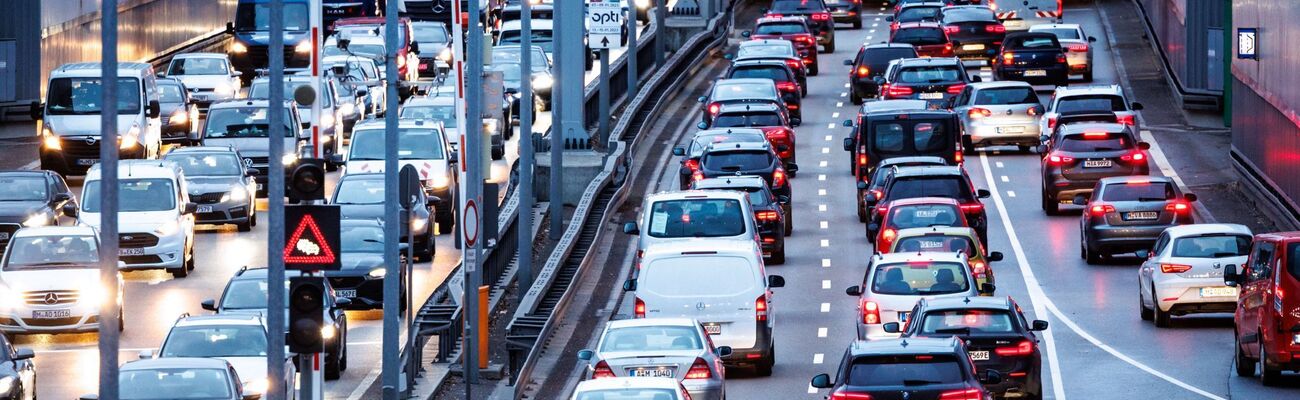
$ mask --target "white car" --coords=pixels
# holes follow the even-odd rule
[[[140,359],[155,358],[198,357],[222,359],[233,366],[241,380],[241,385],[246,393],[254,393],[265,396],[268,389],[270,376],[267,371],[268,337],[266,322],[260,315],[236,314],[218,314],[197,316],[184,315],[173,324],[156,355],[152,349],[140,351]],[[291,357],[286,357],[284,364],[284,383],[280,388],[295,388],[296,367]],[[290,389],[284,398],[295,398],[296,391]]]
[[[1179,316],[1194,313],[1234,313],[1238,299],[1238,288],[1224,285],[1223,276],[1224,266],[1245,264],[1251,246],[1253,234],[1247,227],[1237,224],[1192,224],[1167,228],[1161,233],[1152,249],[1139,251],[1139,256],[1148,256],[1139,270],[1139,297],[1142,320],[1153,320],[1157,327],[1168,327],[1172,316]]]
[[[231,65],[228,55],[223,53],[183,53],[174,56],[168,66],[164,76],[180,80],[191,92],[190,97],[206,112],[207,105],[214,101],[236,98],[241,90],[241,72],[234,70]]]
[[[1056,87],[1044,113],[1040,121],[1040,133],[1051,136],[1055,131],[1058,119],[1064,114],[1080,112],[1102,112],[1109,111],[1115,114],[1118,123],[1137,127],[1136,113],[1144,108],[1140,102],[1130,102],[1119,85],[1073,85]]]
[[[696,241],[703,238],[735,240],[757,246],[760,241],[748,194],[737,191],[712,191],[686,191],[657,193],[647,196],[644,201],[637,221],[624,223],[623,231],[627,234],[638,235],[638,255],[659,244]]]
[[[919,299],[925,298],[972,297],[993,294],[995,288],[992,283],[977,284],[966,255],[960,252],[934,252],[910,253],[878,253],[872,256],[861,285],[848,288],[845,293],[858,299],[858,312],[855,318],[859,340],[899,337],[898,333],[887,332],[882,325],[892,322],[904,324]]]
[[[633,377],[621,377],[586,381],[580,382],[569,400],[637,399],[672,400],[688,400],[693,399],[677,380],[669,378]]]
[[[1093,49],[1091,43],[1096,42],[1096,38],[1086,34],[1079,24],[1042,24],[1029,27],[1029,32],[1047,32],[1055,35],[1065,51],[1070,75],[1082,75],[1084,81],[1089,82],[1093,81]]]
[[[12,334],[77,332],[98,332],[100,305],[106,301],[117,301],[120,305],[123,298],[121,290],[123,286],[120,275],[116,295],[108,293],[100,283],[100,269],[98,257],[99,241],[95,229],[85,226],[23,228],[15,232],[9,243],[0,272],[0,331]],[[122,314],[116,317],[122,322]]]
[[[119,259],[125,263],[123,270],[164,269],[176,277],[185,277],[194,267],[194,233],[196,204],[191,202],[182,170],[175,162],[162,160],[122,160],[119,164]],[[100,225],[101,167],[97,163],[88,171],[84,185],[82,206],[79,217],[79,222],[98,229]]]
[[[774,315],[771,311],[771,288],[784,287],[784,277],[766,274],[758,243],[751,241],[716,239],[696,239],[687,241],[662,243],[645,250],[637,278],[626,281],[624,289],[634,292],[633,309],[635,318],[668,317],[693,318],[701,323],[715,345],[732,347],[732,353],[723,359],[726,364],[754,366],[759,376],[770,376],[775,362]]]
[[[422,186],[427,194],[438,198],[434,205],[434,211],[441,233],[449,233],[454,223],[458,192],[458,178],[455,153],[447,140],[442,123],[435,120],[400,120],[398,127],[398,166],[412,165],[418,172]],[[344,175],[352,173],[371,173],[384,172],[384,155],[385,125],[382,120],[373,120],[360,123],[356,126],[344,163]]]
[[[689,318],[644,318],[610,321],[605,325],[596,348],[578,351],[578,358],[588,363],[586,379],[605,379],[619,377],[664,377],[677,379],[688,391],[693,400],[716,400],[725,399],[725,368],[723,364],[723,357],[729,356],[732,350],[726,346],[715,347],[704,327],[696,320]]]

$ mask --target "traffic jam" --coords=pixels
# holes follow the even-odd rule
[[[1116,363],[1174,388],[1153,396],[1164,398],[1223,398],[1175,376],[1111,348],[1055,309],[1068,301],[1091,302],[1092,295],[1047,299],[1041,286],[1062,268],[1079,269],[1074,280],[1103,273],[1122,276],[1121,302],[1140,311],[1106,315],[1100,322],[1133,319],[1160,330],[1118,333],[1120,337],[1161,335],[1166,344],[1185,326],[1208,326],[1199,313],[1218,317],[1213,361],[1264,386],[1296,387],[1285,371],[1300,371],[1300,312],[1293,292],[1300,289],[1299,233],[1255,233],[1242,224],[1206,222],[1195,194],[1158,165],[1139,113],[1144,108],[1117,82],[1095,13],[1056,1],[944,1],[772,0],[762,2],[762,15],[736,28],[740,36],[698,98],[699,129],[678,141],[660,186],[653,185],[623,230],[635,251],[615,318],[599,325],[589,346],[575,354],[579,378],[572,399],[714,399],[737,398],[918,399],[1065,398],[1065,385],[1094,386],[1083,370],[1061,370],[1070,357],[1075,368],[1109,356],[1101,351],[1077,355],[1053,342],[1076,334],[1117,356]],[[1035,279],[1025,245],[1051,248],[1057,259],[1047,258]],[[1134,398],[1143,389],[1133,387],[1083,392],[1087,398]],[[1017,178],[1024,191],[999,190]],[[1047,231],[1034,231],[1041,221],[1055,221]],[[1174,340],[1180,346],[1202,347],[1205,343]],[[1047,236],[1022,244],[1026,234]]]

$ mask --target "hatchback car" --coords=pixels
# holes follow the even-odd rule
[[[729,177],[709,178],[694,182],[692,190],[734,190],[749,193],[750,203],[754,210],[764,254],[770,264],[783,264],[785,259],[785,237],[792,232],[792,216],[788,214],[790,206],[788,197],[775,195],[769,188],[765,180],[758,176],[733,176]]]
[[[802,91],[794,73],[788,66],[778,60],[748,60],[734,62],[723,75],[723,79],[768,79],[773,81],[780,94],[786,109],[792,118],[802,118]]]
[[[733,61],[756,60],[776,60],[786,63],[795,73],[801,88],[801,94],[806,96],[808,87],[807,78],[809,72],[807,66],[791,42],[784,40],[769,40],[758,39],[741,42],[738,46],[736,54]]]
[[[795,122],[801,122],[796,118],[788,118],[783,109],[779,106],[767,104],[736,104],[722,106],[711,124],[707,125],[703,123],[696,126],[702,129],[745,128],[757,128],[763,131],[768,141],[784,163],[792,177],[797,173],[797,168],[793,166],[796,160],[795,131],[791,127],[796,126]]]
[[[578,351],[578,359],[587,364],[585,378],[590,380],[623,377],[647,377],[676,379],[689,392],[691,400],[702,399],[722,400],[725,396],[725,368],[723,364],[723,357],[729,356],[732,350],[727,346],[715,347],[704,327],[696,320],[689,318],[646,318],[607,322],[594,349],[586,349]]]
[[[963,59],[975,59],[985,61],[991,60],[998,52],[1006,35],[1005,26],[996,18],[996,14],[987,6],[982,5],[946,6],[941,11],[941,17],[940,21],[953,44],[954,55]]]
[[[1041,138],[1039,121],[1045,111],[1033,87],[1029,83],[1013,81],[971,83],[953,99],[952,108],[961,121],[963,137],[963,149],[968,152],[972,152],[979,146],[1015,145],[1022,151],[1027,151],[1040,144]]]
[[[1241,265],[1247,261],[1253,235],[1249,228],[1238,224],[1191,224],[1167,228],[1158,237],[1151,250],[1138,250],[1138,257],[1146,259],[1139,270],[1139,303],[1142,320],[1153,320],[1157,327],[1170,327],[1171,317],[1195,313],[1229,313],[1235,311],[1238,292],[1237,287],[1225,286],[1223,279],[1223,265]]]
[[[837,23],[851,23],[854,29],[860,29],[863,25],[861,14],[862,8],[862,0],[824,0],[825,5],[830,11],[833,21]]]
[[[961,252],[966,254],[977,284],[996,283],[994,271],[991,266],[991,262],[997,262],[1003,260],[1003,254],[999,252],[988,252],[984,243],[979,240],[977,232],[967,227],[952,227],[934,226],[932,227],[902,229],[898,230],[890,252],[906,253],[911,252]]]
[[[699,170],[695,172],[693,180],[697,181],[707,178],[730,177],[741,175],[750,175],[762,177],[777,196],[793,197],[790,181],[791,170],[797,170],[797,165],[782,163],[779,156],[773,150],[771,145],[766,143],[724,143],[712,144],[701,156]]]
[[[624,233],[638,236],[638,253],[662,244],[687,242],[702,238],[727,239],[750,243],[757,247],[757,227],[753,217],[753,210],[745,193],[726,191],[680,191],[658,193],[647,196],[641,207],[641,212],[636,221],[626,222],[623,228]]]
[[[887,67],[891,61],[902,59],[919,57],[913,45],[902,43],[880,43],[861,46],[855,58],[848,60],[844,60],[844,64],[851,67],[849,72],[850,94],[850,99],[853,104],[858,105],[862,104],[865,99],[874,99],[880,95],[880,86],[876,78],[883,77]]]
[[[190,92],[192,100],[202,112],[206,112],[207,106],[215,101],[233,99],[239,95],[242,84],[241,80],[242,73],[234,69],[228,56],[221,53],[181,53],[174,56],[167,67],[165,76],[181,81]],[[250,76],[242,78],[246,80],[252,80]]]
[[[911,228],[936,227],[969,227],[959,202],[950,198],[930,197],[919,197],[895,200],[883,205],[886,209],[878,224],[873,222],[867,225],[868,239],[873,242],[877,253],[889,253],[897,239],[899,230]]]
[[[1016,80],[1040,84],[1050,84],[1056,86],[1068,86],[1069,67],[1066,54],[1055,35],[1043,32],[1009,33],[1004,40],[998,55],[993,64],[993,74],[998,81]]]
[[[696,99],[701,105],[702,123],[711,125],[714,119],[722,110],[723,106],[738,104],[773,105],[786,110],[783,93],[776,86],[776,82],[769,78],[745,78],[741,79],[720,79],[715,81],[713,87],[708,96],[702,96]]]
[[[1085,206],[1086,210],[1080,218],[1081,257],[1091,263],[1097,263],[1114,254],[1135,252],[1144,249],[1151,249],[1157,238],[1166,228],[1194,223],[1192,202],[1198,200],[1194,193],[1183,193],[1170,178],[1161,176],[1121,176],[1103,178],[1097,182],[1090,201],[1079,194],[1075,199],[1075,204]]]
[[[340,214],[346,219],[382,219],[386,217],[385,200],[384,172],[376,173],[350,173],[339,179],[329,203],[340,206]],[[417,258],[421,260],[431,260],[435,250],[434,233],[434,214],[430,208],[439,199],[426,196],[423,191],[415,191],[412,208],[400,210],[400,233],[402,243],[407,243],[413,247]],[[414,235],[414,244],[409,242]]]
[[[339,257],[342,265],[339,270],[325,271],[324,275],[329,280],[337,298],[350,299],[349,310],[381,310],[384,302],[384,292],[383,287],[386,277],[387,269],[384,263],[384,226],[381,219],[345,219],[340,222],[339,240],[340,244]],[[399,310],[405,310],[407,305],[406,288],[404,284],[399,286]],[[397,279],[404,283],[407,259],[400,257],[399,270],[403,271]],[[403,256],[407,253],[406,245],[402,244],[398,250]]]
[[[897,169],[896,167],[923,166],[941,166],[950,165],[943,158],[930,156],[914,156],[912,157],[896,157],[883,160],[869,176],[864,176],[858,182],[857,205],[859,222],[868,222],[871,218],[869,214],[877,201],[883,198],[885,184]]]
[[[79,332],[98,332],[101,328],[100,306],[106,302],[115,301],[122,305],[122,282],[119,274],[118,293],[109,293],[101,286],[98,232],[85,225],[62,227],[34,227],[20,229],[11,237],[0,268],[1,294],[15,301],[9,301],[6,307],[0,308],[0,331],[10,335],[21,334]],[[123,328],[123,308],[119,308],[119,329]]]
[[[913,338],[860,341],[851,342],[842,359],[833,380],[829,374],[820,374],[812,378],[810,385],[814,388],[831,389],[829,399],[924,399],[959,400],[988,399],[992,397],[983,386],[1001,383],[1001,375],[996,371],[978,371],[969,358],[967,346],[958,338]]]
[[[767,140],[762,130],[750,128],[726,128],[697,131],[686,145],[673,147],[673,155],[680,157],[679,189],[684,190],[689,188],[696,172],[700,169],[700,159],[708,148],[715,143],[741,143],[764,144]]]
[[[1044,24],[1031,26],[1028,32],[1043,32],[1050,33],[1056,36],[1066,54],[1071,75],[1081,74],[1084,81],[1090,83],[1093,79],[1093,52],[1092,43],[1097,41],[1096,37],[1089,36],[1084,32],[1079,24]]]
[[[1110,123],[1081,123],[1062,126],[1060,130],[1048,139],[1044,145],[1038,146],[1039,153],[1043,155],[1041,163],[1042,186],[1041,195],[1042,208],[1049,216],[1058,213],[1060,204],[1064,202],[1073,202],[1076,196],[1089,196],[1098,181],[1107,177],[1119,177],[1149,174],[1147,155],[1148,144],[1137,140],[1132,130],[1126,125]]]
[[[77,209],[77,202],[63,177],[56,172],[44,170],[27,171],[23,170],[0,171],[0,199],[7,207],[0,210],[0,254],[2,254],[13,234],[21,228],[64,224],[65,217],[74,217]]]
[[[995,287],[991,284],[977,285],[965,253],[924,253],[904,253],[876,254],[871,257],[861,284],[849,287],[845,293],[858,299],[858,312],[855,317],[858,339],[873,339],[899,336],[884,330],[883,324],[891,322],[906,323],[915,303],[921,298],[962,297],[972,297],[994,293]]]
[[[986,211],[981,199],[987,198],[992,194],[984,189],[975,189],[969,176],[964,168],[953,166],[913,166],[901,168],[889,175],[878,201],[874,203],[876,211],[873,215],[872,222],[879,223],[887,210],[886,205],[895,200],[922,197],[940,197],[953,199],[958,202],[970,227],[974,228],[979,234],[981,241],[987,242],[987,233],[988,225]]]
[[[157,78],[160,106],[160,120],[163,143],[178,143],[188,145],[194,145],[199,143],[200,139],[198,135],[199,117],[198,108],[190,98],[190,91],[179,80],[171,78]]]
[[[178,148],[165,155],[163,159],[177,164],[184,171],[186,184],[192,201],[196,203],[195,224],[234,224],[240,232],[250,231],[257,223],[256,204],[255,200],[257,184],[254,179],[258,171],[248,167],[242,162],[238,152],[228,147],[201,146]]]
[[[804,18],[812,28],[817,39],[817,43],[822,46],[826,53],[835,53],[835,24],[832,18],[831,12],[827,7],[823,0],[773,0],[766,13],[767,17],[795,16]]]
[[[1119,85],[1075,85],[1073,86],[1058,86],[1054,91],[1045,113],[1040,123],[1044,126],[1039,130],[1044,133],[1050,132],[1056,127],[1058,120],[1063,114],[1080,111],[1094,112],[1109,111],[1116,114],[1118,123],[1131,126],[1136,126],[1136,112],[1144,108],[1140,102],[1130,102]]]
[[[982,81],[979,77],[970,77],[962,62],[955,58],[906,59],[898,61],[898,65],[883,79],[882,98],[886,100],[899,99],[917,99],[941,106],[946,106],[953,97],[962,92],[969,83]]]
[[[808,75],[819,75],[819,68],[817,44],[817,39],[804,18],[789,16],[791,17],[764,17],[757,20],[753,31],[749,33],[742,32],[742,36],[747,36],[752,39],[766,39],[785,40],[789,41],[794,45],[808,70]]]
[[[1239,288],[1234,318],[1235,371],[1238,376],[1249,377],[1254,375],[1258,364],[1262,383],[1268,387],[1283,384],[1281,372],[1285,370],[1300,371],[1300,322],[1300,298],[1289,294],[1300,293],[1300,232],[1281,232],[1255,235],[1248,260],[1238,269],[1236,265],[1224,265],[1224,283]]]
[[[910,44],[914,46],[920,57],[933,57],[937,58],[954,57],[953,46],[946,31],[936,22],[909,22],[900,24],[896,29],[891,32],[890,42]]]
[[[940,9],[946,5],[941,2],[929,1],[931,2],[911,2],[899,5],[895,10],[893,15],[886,16],[886,21],[890,23],[891,33],[897,30],[902,23],[919,22],[937,22],[941,19]]]

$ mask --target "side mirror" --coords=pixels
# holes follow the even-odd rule
[[[792,175],[798,173],[799,169],[798,165],[795,163],[791,162],[786,164],[786,171]]]
[[[148,103],[148,118],[157,118],[160,116],[161,112],[160,104],[158,100],[150,100]]]
[[[354,95],[358,98],[364,97],[368,95],[368,93],[369,93],[367,89],[359,89],[355,92],[356,94]]]
[[[777,195],[778,202],[784,204],[789,204],[790,202],[790,197],[786,195],[779,195],[778,197]]]
[[[1135,111],[1139,111],[1144,109],[1144,107],[1142,103],[1138,102],[1132,102],[1130,106],[1131,109]]]
[[[685,154],[685,148],[678,146],[680,147],[674,147],[672,150],[673,155],[676,156],[684,156]]]
[[[1072,201],[1073,205],[1086,206],[1088,203],[1089,199],[1082,194],[1079,194],[1074,197]]]
[[[19,360],[32,359],[35,355],[34,351],[28,348],[19,348],[15,350],[15,355],[12,357],[14,361]]]
[[[976,75],[972,77],[971,78],[971,82],[975,83],[979,83],[983,81],[982,77],[980,75]]]
[[[152,349],[145,349],[147,350],[142,350],[138,352],[138,358],[143,360],[144,359],[150,359],[154,357],[154,353]]]
[[[225,28],[227,32],[232,32],[234,31],[234,27],[233,22],[226,22]]]
[[[253,177],[259,175],[260,173],[258,170],[254,169],[249,169],[245,171],[244,175],[248,177]]]
[[[1150,258],[1152,254],[1150,250],[1146,249],[1140,249],[1136,251],[1135,252],[1135,256],[1139,258],[1144,258],[1142,259]]]
[[[1233,287],[1237,286],[1238,282],[1240,278],[1237,271],[1237,266],[1234,264],[1228,264],[1224,266],[1223,273],[1223,278],[1225,285]]]
[[[984,189],[978,189],[976,193],[978,198],[983,199],[988,198],[992,195],[991,194],[988,190]]]
[[[992,283],[987,283],[987,282],[980,285],[980,289],[979,292],[983,294],[987,294],[991,295],[995,293],[997,287]]]
[[[708,129],[708,124],[704,122],[700,122],[695,126],[699,129]]]
[[[827,389],[832,388],[833,384],[830,379],[829,375],[824,373],[814,376],[811,380],[810,385],[815,388],[823,389]]]
[[[1087,40],[1090,42],[1096,42],[1097,40],[1097,38],[1092,36],[1088,36]]]
[[[843,60],[843,65],[848,66],[852,66],[853,64],[853,60],[849,59],[845,59],[847,60]]]
[[[896,20],[895,19],[894,16],[886,16],[885,20],[888,22],[892,22]]]
[[[1001,374],[997,371],[992,369],[987,369],[982,372],[979,381],[986,385],[994,385],[998,384],[1002,382],[1002,378]]]
[[[852,127],[853,125],[853,121],[848,119],[846,119],[842,121],[842,126],[847,127]]]
[[[214,299],[206,299],[201,302],[202,309],[215,312],[218,311],[216,304]]]
[[[886,323],[882,325],[883,330],[887,333],[900,333],[900,327],[899,323],[895,322],[889,322],[891,323]]]
[[[735,57],[735,55],[731,54],[724,54],[723,57],[726,60],[733,60]]]
[[[198,205],[195,203],[191,202],[186,202],[182,211],[183,214],[194,214],[197,210]]]
[[[1150,143],[1143,141],[1141,141],[1137,143],[1138,148],[1141,150],[1149,150],[1151,147]]]
[[[697,98],[697,102],[702,103],[706,102],[707,101],[707,97],[705,96],[701,96]]]
[[[589,349],[582,349],[577,352],[577,359],[585,361],[591,360],[594,356],[594,351]]]
[[[858,190],[866,190],[869,186],[868,182],[858,181],[856,185]]]
[[[996,262],[1001,261],[1005,258],[1004,257],[1003,253],[995,251],[987,255],[986,259],[990,262]]]
[[[448,160],[451,163],[458,163],[460,159],[458,150],[451,150],[450,153]]]
[[[239,77],[243,75],[241,71],[233,70],[232,71],[230,75],[233,77]]]
[[[719,346],[714,349],[714,353],[720,357],[727,357],[733,354],[733,349],[729,346]]]
[[[29,111],[29,116],[34,120],[41,120],[43,117],[43,113],[44,109],[43,105],[39,102],[30,102]]]
[[[802,119],[797,117],[793,118],[791,118],[790,121],[793,126],[800,126],[802,123]]]
[[[1194,202],[1198,201],[1198,197],[1196,194],[1192,193],[1185,193],[1183,197],[1184,197],[1184,200],[1190,202]]]
[[[785,286],[785,281],[783,277],[779,275],[769,275],[767,279],[769,288],[781,288]]]
[[[639,235],[639,230],[635,222],[626,222],[623,226],[623,233],[631,235]]]
[[[411,42],[409,45],[409,50],[410,52],[418,55],[420,52],[418,42]]]
[[[879,76],[875,77],[874,76],[873,80],[877,85],[881,85],[887,82],[885,80],[883,77]]]
[[[1047,321],[1043,320],[1034,320],[1031,324],[1031,331],[1043,331],[1047,329],[1049,325]]]
[[[336,298],[334,304],[333,308],[336,309],[344,308],[350,306],[352,302],[350,298]]]
[[[62,207],[63,214],[68,217],[75,218],[78,216],[78,211],[77,204],[69,202],[70,203],[65,203]]]
[[[862,288],[859,286],[855,285],[850,287],[845,290],[846,295],[853,296],[858,297],[856,296],[861,296],[862,292]]]
[[[635,278],[632,279],[629,279],[624,282],[623,287],[624,291],[637,291],[637,283]]]
[[[741,32],[741,36],[744,38],[748,38],[752,36],[752,35],[751,31],[747,30]]]
[[[843,147],[844,151],[852,151],[854,142],[853,138],[849,137],[847,137],[843,139]]]

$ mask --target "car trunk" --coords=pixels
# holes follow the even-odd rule
[[[702,350],[696,349],[689,350],[635,351],[621,352],[602,352],[601,357],[610,367],[616,376],[625,377],[658,377],[671,378],[680,380],[690,368]]]
[[[1173,204],[1163,200],[1155,201],[1132,201],[1110,202],[1105,203],[1114,206],[1117,212],[1107,213],[1105,218],[1108,224],[1114,226],[1134,226],[1167,225],[1174,224],[1178,218],[1178,212],[1173,210],[1167,210],[1166,205]]]
[[[1058,65],[1058,56],[1062,55],[1062,51],[1058,48],[1051,48],[1049,49],[1022,49],[1008,50],[1003,52],[1003,65],[1007,65],[1005,59],[1011,54],[1012,62],[1008,65],[1020,68],[1046,68]]]
[[[645,304],[645,317],[684,317],[697,319],[711,336],[715,346],[730,346],[738,349],[753,348],[757,341],[757,317],[755,309],[756,300],[762,291],[757,285],[756,268],[742,257],[710,255],[684,255],[680,257],[655,260],[642,268],[636,298]]]
[[[1073,158],[1072,164],[1064,166],[1061,170],[1062,176],[1071,181],[1095,181],[1107,177],[1133,175],[1138,173],[1138,166],[1130,161],[1123,160],[1123,157],[1130,154],[1133,150],[1123,149],[1111,151],[1079,153],[1069,152],[1060,152],[1060,156]]]
[[[1038,104],[1027,104],[987,105],[976,105],[975,107],[984,109],[990,112],[989,117],[993,119],[994,123],[1001,124],[1033,124],[1037,122],[1037,117],[1029,115],[1029,110],[1038,107]]]
[[[976,364],[978,370],[984,370],[988,368],[993,368],[1004,374],[1015,370],[1023,371],[1029,368],[1033,354],[1019,355],[1013,355],[1012,350],[1016,350],[1018,345],[1027,340],[1019,334],[1008,333],[1004,334],[988,334],[959,336],[966,341],[968,354]],[[999,354],[998,348],[1003,348],[1004,355]]]
[[[949,39],[954,43],[961,43],[960,49],[966,51],[988,50],[992,45],[999,45],[1005,35],[1005,30],[999,30],[1000,24],[995,22],[981,21],[965,21],[947,25]],[[972,48],[968,46],[978,43],[980,47],[976,48]]]
[[[710,178],[728,176],[749,175],[763,177],[769,186],[775,187],[772,174],[774,169],[771,164],[775,161],[768,151],[735,151],[721,153],[707,154],[701,158],[700,167],[705,178]]]

